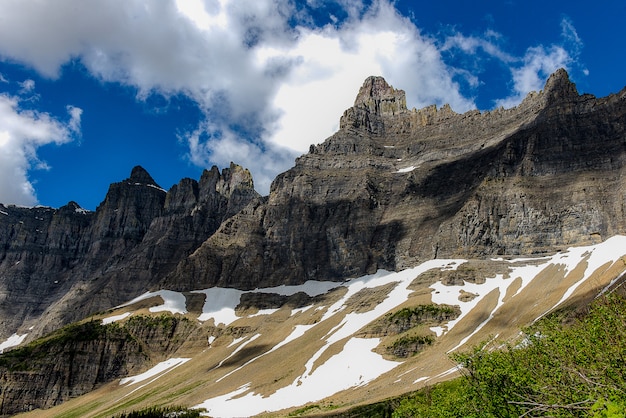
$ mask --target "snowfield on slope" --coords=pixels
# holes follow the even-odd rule
[[[327,306],[317,306],[321,316],[315,323],[294,325],[284,338],[259,354],[247,359],[213,381],[217,383],[227,378],[237,377],[241,383],[237,389],[208,398],[195,406],[207,409],[207,414],[214,417],[247,416],[280,410],[322,400],[342,391],[363,386],[398,367],[403,362],[389,360],[373,351],[380,343],[380,338],[364,338],[355,336],[359,330],[406,302],[414,291],[409,288],[415,278],[430,270],[455,270],[467,261],[462,259],[435,259],[423,263],[416,267],[398,272],[379,271],[374,274],[352,279],[342,283],[309,281],[302,285],[257,289],[251,292],[287,295],[303,292],[311,296],[321,295],[340,286],[345,289],[339,298]],[[470,339],[485,327],[505,304],[505,299],[519,295],[548,268],[558,269],[562,281],[575,269],[582,272],[579,279],[570,281],[541,316],[565,301],[602,266],[613,264],[626,255],[626,236],[615,236],[602,243],[590,246],[571,248],[548,257],[496,260],[508,266],[508,274],[494,274],[480,283],[465,282],[459,285],[445,285],[439,280],[429,286],[433,303],[459,306],[459,317],[431,329],[439,337],[444,337],[469,315],[489,295],[494,295],[494,301],[487,312],[485,318],[459,340],[454,340],[455,345],[449,352],[465,346]],[[272,393],[262,393],[255,390],[255,383],[247,368],[272,353],[318,329],[325,333],[319,341],[321,345],[302,359],[303,372]],[[205,295],[204,306],[198,320],[202,322],[213,320],[215,325],[227,326],[241,319],[235,312],[245,291],[221,288],[212,288],[194,291]],[[185,296],[181,293],[163,290],[144,294],[122,306],[128,306],[137,301],[158,295],[164,302],[149,309],[153,312],[168,311],[179,314],[187,312]],[[367,311],[352,311],[347,302],[361,290],[380,288],[390,289],[384,298]],[[228,354],[210,371],[217,370],[227,361],[263,335],[259,333],[234,339],[228,347]],[[477,295],[473,299],[461,301],[459,297],[461,290]],[[292,309],[291,317],[309,310],[312,306]],[[458,368],[454,367],[437,376],[444,376],[458,372]],[[270,315],[278,310],[267,309],[254,315]],[[413,378],[414,383],[426,381],[428,376]],[[118,320],[117,316],[107,319],[111,321]]]

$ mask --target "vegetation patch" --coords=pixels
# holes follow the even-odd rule
[[[199,418],[202,411],[200,410],[193,410],[181,407],[148,407],[148,408],[121,414],[115,416],[115,418]]]
[[[496,349],[484,343],[465,353],[453,355],[453,359],[464,367],[462,377],[425,388],[419,391],[333,415],[337,417],[371,416],[401,418],[407,417],[458,418],[533,417],[570,417],[617,418],[626,416],[626,308],[626,298],[616,293],[596,299],[586,312],[559,312],[541,320],[524,330],[522,341]]]
[[[460,314],[460,309],[449,305],[427,304],[410,307],[406,307],[394,312],[389,313],[366,327],[362,334],[372,337],[381,337],[400,334],[420,326],[434,326],[457,318]]]
[[[191,321],[185,317],[175,317],[172,315],[167,313],[163,313],[159,315],[132,315],[126,322],[126,326],[133,329],[138,328],[160,328],[168,330],[176,327],[181,322],[187,323]]]
[[[313,404],[311,405],[307,405],[292,412],[287,416],[292,417],[296,417],[308,414],[314,411],[318,411],[323,410],[321,406],[317,404]]]
[[[397,357],[403,358],[407,358],[423,350],[424,347],[434,344],[435,339],[432,335],[406,335],[399,338],[387,347],[387,352]]]
[[[118,339],[126,341],[132,340],[132,336],[126,331],[120,328],[118,324],[112,324],[102,325],[100,321],[91,321],[87,322],[70,324],[60,329],[45,337],[36,340],[26,345],[6,352],[0,355],[0,367],[8,369],[9,372],[18,371],[34,370],[38,364],[45,363],[54,353],[65,352],[74,352],[78,346],[82,346],[87,342],[103,339]]]

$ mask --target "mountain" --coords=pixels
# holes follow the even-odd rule
[[[21,329],[33,336],[40,336],[65,324],[81,319],[90,314],[122,303],[153,286],[213,233],[223,221],[260,196],[254,191],[250,172],[234,164],[221,172],[215,167],[204,172],[200,180],[184,179],[167,192],[160,187],[142,167],[134,167],[129,178],[111,185],[105,199],[94,212],[84,211],[74,201],[59,209],[41,207],[29,208],[0,206],[0,325],[0,338]]]
[[[165,192],[142,167],[135,167],[127,180],[113,184],[96,212],[85,211],[72,201],[62,208],[0,206],[0,333],[1,349],[15,348],[0,356],[0,413],[7,415],[33,408],[53,408],[36,414],[108,416],[125,409],[158,403],[206,407],[214,416],[249,415],[315,403],[322,410],[380,399],[452,376],[459,371],[445,353],[469,347],[487,338],[514,339],[519,329],[558,307],[585,303],[600,292],[619,283],[626,268],[625,164],[626,160],[626,89],[604,98],[579,93],[562,69],[515,108],[457,114],[447,106],[407,110],[404,91],[391,87],[380,76],[366,79],[352,107],[342,114],[339,131],[296,160],[294,167],[276,178],[267,197],[257,195],[249,172],[234,164],[220,172],[215,166],[198,180],[185,179]]]

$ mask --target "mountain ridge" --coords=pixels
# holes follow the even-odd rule
[[[373,112],[358,99],[357,105],[344,112],[340,131],[296,160],[296,165],[274,181],[266,204],[234,216],[228,229],[220,229],[191,257],[181,264],[175,274],[176,278],[188,276],[194,281],[223,285],[234,275],[253,277],[252,284],[272,285],[281,282],[294,283],[305,278],[355,277],[381,268],[396,270],[436,256],[440,257],[498,253],[519,254],[545,251],[552,246],[593,242],[592,233],[609,236],[624,228],[623,210],[608,186],[602,186],[599,192],[615,200],[617,213],[603,214],[608,208],[598,204],[598,196],[590,196],[589,188],[578,184],[571,187],[583,204],[593,206],[580,212],[596,230],[567,236],[558,229],[566,228],[569,220],[565,218],[573,205],[558,205],[567,196],[540,196],[534,192],[536,202],[529,199],[533,190],[546,188],[540,182],[568,181],[557,176],[576,169],[583,174],[595,170],[624,170],[623,116],[625,92],[600,101],[587,95],[579,96],[565,71],[558,71],[548,79],[545,92],[529,95],[517,108],[483,113],[470,111],[460,116],[445,106],[440,110],[431,107],[418,111]],[[553,144],[550,139],[564,135],[549,131],[556,115],[572,115],[567,122],[561,121],[557,126],[577,123],[577,129],[566,133],[562,143]],[[517,215],[505,231],[493,228],[483,231],[478,230],[495,222],[485,210]],[[537,235],[518,245],[518,237],[540,229],[553,229],[554,238],[550,243]],[[402,104],[403,91],[378,86],[386,100]],[[248,237],[237,236],[231,228],[238,223],[258,225]],[[277,248],[283,243],[271,237],[286,237],[299,236],[299,242],[289,243],[290,254],[284,254]],[[587,130],[580,121],[587,118],[592,131],[598,126],[610,128],[603,136]],[[623,188],[619,178],[612,177],[612,187]],[[602,119],[606,113],[611,115],[610,125]],[[491,208],[479,208],[489,198]],[[371,105],[374,110],[386,107],[380,103]],[[527,225],[524,231],[514,229],[519,224]],[[555,208],[545,207],[544,197]],[[588,134],[594,134],[594,142],[587,141]],[[240,245],[242,250],[230,251],[234,245]],[[585,227],[581,220],[573,229]],[[518,205],[523,195],[526,206]],[[598,213],[596,219],[585,214]],[[455,237],[467,237],[464,243]],[[174,286],[174,279],[164,282]],[[333,225],[321,229],[317,225]]]
[[[202,318],[199,330],[214,338],[225,335],[241,335],[239,363],[225,362],[230,366],[243,368],[252,357],[245,344],[271,358],[279,337],[270,337],[264,323],[250,312],[256,312],[271,323],[281,317],[300,331],[324,318],[338,326],[342,320],[308,312],[310,323],[301,323],[287,313],[314,304],[323,312],[325,297],[334,300],[349,281],[389,272],[405,272],[433,261],[440,272],[417,275],[411,300],[422,305],[438,300],[434,293],[453,288],[459,281],[466,286],[509,272],[490,258],[551,256],[572,247],[600,245],[626,233],[626,125],[626,89],[602,99],[579,93],[563,69],[550,76],[543,91],[530,93],[517,108],[457,114],[447,106],[407,110],[404,90],[395,89],[378,76],[366,79],[352,106],[341,115],[339,131],[296,160],[294,167],[276,177],[267,197],[255,193],[251,173],[234,163],[222,170],[205,170],[199,180],[184,179],[165,192],[142,167],[134,167],[129,178],[112,185],[95,212],[83,211],[74,201],[61,208],[22,208],[0,205],[0,338],[24,344],[72,322],[109,312],[126,321],[125,303],[141,295],[149,295],[132,310],[148,314],[174,295],[186,305],[174,314]],[[556,264],[536,273],[554,295],[563,294],[577,282],[591,295],[621,274],[618,254],[608,267],[594,265],[590,276],[567,274]],[[375,310],[398,285],[387,283],[376,289],[367,289],[342,309]],[[241,323],[236,330],[205,322],[212,317],[203,311],[209,302],[220,308],[227,300],[230,318]],[[482,322],[503,303],[503,292],[514,292],[509,284],[481,295]],[[431,337],[436,347],[453,347],[466,337],[472,341],[482,333],[444,337],[433,332],[407,336],[408,340]],[[287,295],[260,290],[294,288],[313,282],[329,283],[325,293],[313,296],[300,291]],[[446,273],[445,259],[477,265],[456,278]],[[464,289],[457,304],[470,303],[476,296]],[[237,386],[214,389],[231,396]],[[546,306],[553,306],[556,296],[543,295]],[[601,277],[602,286],[589,282],[591,277]],[[524,326],[521,319],[511,322],[511,326]],[[340,350],[341,342],[333,341],[333,350]],[[446,283],[447,288],[434,288],[436,282]],[[533,292],[541,292],[541,285],[532,284]],[[256,328],[266,330],[255,338]],[[519,316],[531,320],[529,312]]]

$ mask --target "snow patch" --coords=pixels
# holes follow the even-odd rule
[[[416,167],[414,166],[410,166],[408,167],[399,169],[396,173],[405,173],[410,172],[416,169]]]
[[[125,313],[105,318],[102,319],[102,325],[106,325],[115,322],[122,320],[131,315],[130,311]]]
[[[122,305],[117,306],[117,308],[125,307],[144,300],[157,296],[162,297],[164,304],[149,308],[149,311],[154,313],[157,312],[168,311],[174,314],[187,314],[186,305],[186,298],[182,293],[168,290],[160,290],[153,292],[147,292]]]
[[[454,270],[467,261],[460,259],[434,259],[413,268],[398,272],[379,271],[374,274],[348,280],[342,283],[334,282],[308,281],[300,286],[280,286],[253,290],[254,293],[270,293],[290,296],[300,291],[315,297],[338,287],[345,287],[345,293],[329,307],[314,306],[315,311],[320,310],[321,317],[315,324],[295,325],[288,336],[269,350],[262,353],[226,373],[218,381],[237,373],[246,378],[246,367],[269,353],[276,351],[307,334],[309,330],[330,319],[337,325],[321,338],[319,350],[304,360],[304,371],[290,384],[265,397],[255,392],[250,382],[227,394],[211,398],[196,406],[208,409],[210,416],[246,416],[283,409],[321,400],[338,392],[365,384],[392,370],[401,363],[387,360],[372,351],[379,343],[380,339],[366,339],[353,337],[360,329],[408,300],[412,292],[409,287],[415,278],[430,269]],[[556,266],[567,274],[586,261],[586,268],[580,280],[565,291],[560,302],[569,298],[592,273],[604,264],[615,261],[626,254],[626,237],[616,236],[596,246],[572,248],[548,257],[499,260],[509,262],[507,278],[500,274],[486,279],[483,284],[467,283],[457,286],[444,286],[440,281],[431,285],[433,303],[459,306],[461,313],[459,317],[439,327],[430,328],[439,336],[444,335],[470,313],[487,295],[492,294],[496,302],[487,319],[472,330],[452,351],[465,344],[490,321],[504,303],[504,298],[518,295],[545,269]],[[215,323],[227,326],[239,319],[235,312],[245,291],[218,287],[193,292],[204,294],[206,299],[199,320],[205,321],[213,319]],[[381,302],[368,312],[347,312],[347,304],[352,296],[365,289],[372,289],[387,285],[390,290]],[[233,340],[230,345],[232,352],[215,367],[216,369],[261,336],[257,335]],[[174,292],[162,291],[144,294],[128,304],[157,295],[163,297],[165,307],[175,299],[182,300],[182,309],[186,308],[184,295]],[[415,383],[442,378],[459,371],[457,366],[433,377],[419,377]],[[461,290],[479,295],[471,300],[462,302],[458,299]],[[339,342],[343,344],[341,351],[328,356],[324,355],[332,345]],[[308,306],[291,310],[292,317],[312,308]],[[277,309],[264,309],[254,315],[271,315]],[[324,363],[318,364],[320,359],[329,357]],[[335,314],[341,314],[341,320],[336,319]],[[209,345],[215,340],[209,337]]]
[[[349,313],[324,338],[324,345],[305,363],[305,371],[289,385],[266,397],[250,392],[246,394],[248,387],[238,389],[228,394],[209,399],[196,407],[206,408],[211,416],[247,416],[291,407],[319,400],[345,389],[363,385],[391,370],[401,363],[387,360],[372,351],[380,343],[380,339],[367,339],[352,337],[359,329],[407,300],[412,291],[407,288],[417,276],[433,268],[453,270],[467,260],[445,260],[439,259],[426,262],[417,267],[399,272],[391,272],[380,270],[374,274],[352,279],[340,285],[348,289],[340,299],[328,308],[322,317],[316,324],[304,325],[296,325],[290,335],[266,353],[261,354],[224,376],[220,380],[244,368],[245,366],[303,336],[307,331],[344,310],[349,299],[359,291],[396,283],[385,299],[371,311],[360,313]],[[325,363],[313,367],[331,345],[347,338],[341,353],[332,355]],[[320,286],[328,289],[338,287],[337,283],[313,282],[314,287],[321,291]],[[249,343],[252,339],[240,345],[229,357]],[[276,292],[276,288],[262,290],[266,292]],[[296,289],[280,286],[283,291]]]
[[[580,285],[587,281],[590,276],[603,265],[609,263],[613,264],[626,254],[626,236],[616,235],[599,244],[585,247],[574,247],[570,248],[563,254],[560,253],[554,256],[554,263],[565,264],[566,270],[565,276],[574,269],[587,257],[587,265],[583,277],[571,286],[567,290],[559,301],[549,310],[539,317],[540,318],[558,306],[569,298],[576,290]]]
[[[243,343],[233,351],[230,355],[225,358],[216,366],[213,368],[215,369],[219,368],[225,361],[232,357],[241,350],[249,344],[261,336],[261,334],[256,334]],[[218,379],[217,378],[216,383],[217,383],[241,369],[245,366],[256,359],[252,359]],[[240,339],[236,339],[233,343],[236,341],[240,341],[246,337]],[[229,347],[233,345],[232,343]]]
[[[141,374],[121,379],[119,383],[120,385],[124,385],[128,384],[129,386],[138,383],[156,376],[160,377],[166,373],[183,364],[192,359],[189,358],[173,358],[168,360],[161,362],[147,371]]]
[[[557,265],[564,266],[565,276],[575,269],[580,263],[587,259],[587,266],[582,278],[575,283],[565,292],[560,300],[548,312],[569,298],[579,286],[587,280],[598,268],[607,263],[613,263],[626,254],[626,236],[614,236],[603,243],[591,246],[569,248],[564,252],[558,253],[552,256],[535,258],[523,258],[506,260],[510,263],[528,262],[534,264],[521,266],[511,266],[508,280],[501,275],[497,275],[493,278],[487,278],[484,284],[468,283],[450,286],[437,282],[429,287],[433,289],[432,298],[433,303],[459,306],[461,310],[460,316],[441,327],[432,327],[431,330],[440,336],[448,332],[478,305],[483,298],[492,292],[497,292],[498,298],[497,304],[486,320],[480,324],[456,346],[448,352],[454,351],[463,345],[492,319],[497,310],[502,306],[509,287],[517,278],[521,279],[521,284],[513,296],[518,294],[536,277],[548,267]],[[479,295],[478,297],[466,302],[459,301],[458,297],[461,290]]]
[[[146,184],[146,186],[159,190],[166,193],[168,192],[164,189],[160,187],[153,184]]]
[[[245,292],[235,289],[214,287],[209,289],[194,291],[191,293],[200,293],[205,295],[205,300],[202,313],[197,319],[203,322],[213,318],[216,326],[221,323],[227,326],[238,319],[235,310],[240,301],[240,296]]]
[[[203,322],[214,318],[215,326],[221,323],[227,326],[239,318],[235,312],[235,308],[239,305],[240,301],[241,295],[245,293],[259,293],[278,294],[284,296],[290,296],[302,291],[312,298],[327,292],[342,285],[340,283],[328,281],[316,281],[310,280],[301,285],[283,285],[267,288],[258,288],[249,292],[239,290],[230,288],[221,288],[217,287],[201,290],[191,292],[205,294],[205,301],[203,307],[202,313],[197,319]],[[261,310],[257,315],[269,315],[277,310]]]
[[[4,350],[8,348],[17,346],[21,344],[24,340],[28,334],[19,335],[15,333],[15,334],[11,335],[8,339],[1,343],[0,344],[0,353],[1,355],[4,351]]]
[[[270,395],[265,397],[251,392],[240,396],[248,390],[248,384],[228,394],[209,399],[198,405],[194,408],[206,408],[209,415],[216,417],[251,416],[267,411],[273,411],[320,400],[342,390],[363,385],[396,367],[399,363],[386,360],[372,351],[379,343],[379,339],[371,339],[353,338],[346,343],[342,352],[335,355],[316,369],[314,373],[307,375],[303,375],[290,385],[282,388]]]
[[[166,190],[154,184],[147,184],[136,182],[134,183],[127,183],[130,185],[141,186],[145,186],[153,188],[163,192],[167,192]]]
[[[274,308],[270,309],[262,309],[257,312],[257,313],[249,315],[248,317],[254,317],[266,315],[271,315],[279,310],[280,309]]]

